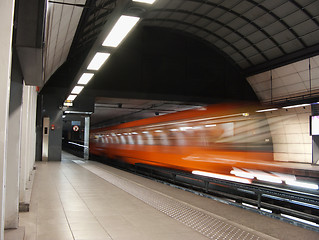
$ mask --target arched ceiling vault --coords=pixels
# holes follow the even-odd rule
[[[145,9],[141,25],[168,29],[189,34],[203,40],[221,53],[234,64],[247,76],[311,56],[319,54],[319,0],[313,0],[222,0],[156,0],[152,6]],[[64,52],[69,52],[67,60],[78,59],[79,54],[86,54],[98,38],[105,25],[107,25],[111,15],[121,3],[129,0],[74,0],[73,7],[61,1],[48,1],[57,9],[63,8],[63,15],[74,14],[73,8],[76,7],[83,10],[72,44],[68,50],[64,48]],[[55,65],[49,61],[53,57],[48,56],[46,60],[47,66]],[[57,67],[63,63],[54,62]]]
[[[316,46],[317,47],[313,49],[318,51],[319,27],[319,3],[315,0],[304,1],[298,0],[259,1],[249,0],[226,1],[226,0],[203,1],[199,0],[178,0],[174,1],[162,0],[157,3],[154,8],[146,13],[143,20],[143,24],[151,26],[164,27],[186,32],[196,36],[211,44],[234,62],[243,70],[248,70],[266,62],[270,65],[272,60],[280,58],[285,61],[284,57],[295,52],[299,52],[300,57],[304,54],[303,50]]]
[[[145,48],[155,47],[157,51],[166,50],[166,55],[156,62],[156,55],[153,67],[161,67],[172,76],[168,81],[171,86],[179,85],[178,78],[183,85],[187,79],[191,83],[195,83],[201,96],[203,95],[203,89],[212,89],[221,94],[220,98],[230,95],[237,91],[239,95],[246,95],[237,87],[244,85],[248,76],[314,56],[319,55],[319,0],[157,0],[153,5],[145,7],[141,4],[139,15],[142,19],[138,28],[145,30],[145,35],[141,34],[141,38],[135,36],[135,40],[153,41],[137,48],[132,40],[132,45],[135,51],[126,51],[128,55],[134,53],[134,63],[138,64],[139,57],[141,62],[136,68],[141,70],[136,75],[138,79],[132,80],[131,68],[119,71],[125,75],[116,72],[116,66],[122,67],[123,61],[115,56],[123,56],[123,50],[134,37],[127,36],[126,43],[119,47],[101,70],[96,75],[85,91],[92,91],[91,97],[113,97],[111,96],[99,96],[100,92],[117,92],[109,86],[118,84],[116,89],[123,92],[122,86],[137,86],[136,81],[145,86],[153,84],[163,83],[165,78],[160,76],[158,82],[154,80],[156,71],[141,71],[142,67],[152,65],[145,56],[153,53],[151,49],[145,50]],[[122,14],[131,7],[135,9],[136,4],[129,0],[50,0],[52,15],[51,23],[59,22],[46,30],[51,33],[47,46],[46,67],[53,66],[59,66],[67,59],[65,64],[51,77],[49,83],[45,85],[50,93],[50,86],[62,88],[66,97],[69,93],[64,89],[73,87],[78,79],[77,75],[82,71],[81,66],[89,60],[91,52],[97,51],[97,45],[101,46],[100,40],[111,26],[116,15]],[[192,44],[193,49],[203,49],[194,47],[199,42],[204,42],[208,45],[207,52],[214,50],[217,54],[206,55],[214,57],[197,56],[199,61],[194,60],[196,66],[188,65],[183,66],[180,62],[188,58],[187,54],[174,54],[179,57],[169,59],[175,47],[180,45],[187,46],[178,43],[184,41]],[[173,76],[172,72],[183,72],[172,68],[189,69],[193,74],[185,77]],[[68,32],[62,37],[64,22],[74,23],[71,28],[77,31]],[[60,48],[56,47],[59,39],[71,39],[68,49],[65,44],[59,44]],[[170,37],[175,40],[169,44],[161,38]],[[99,86],[99,81],[107,84],[107,90]],[[176,38],[168,34],[167,28],[173,33],[181,37]],[[232,72],[238,74],[227,78],[224,75]],[[194,93],[194,88],[189,86],[190,92]],[[136,56],[144,51],[144,56]],[[154,34],[153,38],[144,37]],[[118,79],[127,83],[126,85],[121,83]],[[168,95],[164,91],[160,96]],[[77,21],[68,20],[76,17]],[[55,26],[62,26],[56,31]],[[162,47],[164,41],[168,45]],[[123,5],[128,6],[126,10]],[[57,56],[61,61],[56,60]]]

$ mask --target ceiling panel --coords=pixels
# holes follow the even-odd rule
[[[81,7],[72,6],[55,3],[49,3],[48,12],[47,11],[48,19],[48,25],[46,33],[46,46],[45,50],[46,62],[44,72],[45,70],[45,81],[47,81],[50,77],[57,69],[60,66],[64,63],[68,55],[71,45],[70,41],[72,41],[80,18],[83,10],[83,8]],[[80,0],[76,1],[68,1],[68,3],[74,3],[85,4],[85,0]]]

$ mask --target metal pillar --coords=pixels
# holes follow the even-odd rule
[[[49,141],[49,133],[50,129],[49,128],[50,122],[50,118],[48,117],[44,117],[43,120],[43,133],[42,150],[42,161],[48,161]]]
[[[88,115],[86,118],[85,116],[85,121],[84,138],[84,158],[85,160],[89,160],[89,139],[90,123],[90,118]]]

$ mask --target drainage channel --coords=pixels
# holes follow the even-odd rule
[[[79,160],[73,160],[73,162],[81,166],[117,187],[139,199],[154,208],[193,229],[205,236],[211,239],[226,239],[249,240],[275,239],[274,238],[227,220],[213,214],[189,205],[186,203],[181,202],[161,193],[157,192],[131,181],[120,177],[111,173],[106,170]]]

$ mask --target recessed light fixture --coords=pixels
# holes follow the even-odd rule
[[[298,104],[300,105],[295,105],[283,107],[285,109],[296,108],[301,107],[305,107],[311,105],[309,104]]]
[[[72,107],[73,105],[73,103],[71,102],[64,102],[63,106],[64,105],[66,107]],[[65,116],[64,115],[64,117],[65,117]]]
[[[78,96],[76,95],[71,95],[73,94],[69,95],[69,98],[68,96],[67,101],[71,101],[76,100],[74,99]]]
[[[275,111],[279,109],[277,108],[270,108],[272,109],[267,109],[259,110],[255,111],[258,113],[263,112]]]
[[[110,53],[97,52],[91,61],[87,68],[89,70],[99,70],[99,69],[104,63],[108,58],[110,55]]]
[[[104,46],[113,47],[117,47],[131,30],[136,24],[139,20],[140,18],[138,17],[122,15],[116,23],[104,41],[102,45]]]
[[[82,85],[86,85],[91,79],[94,75],[93,73],[83,73],[79,80],[77,84]]]
[[[133,0],[133,2],[138,2],[143,3],[152,4],[157,0]]]
[[[72,91],[71,94],[78,94],[83,90],[84,86],[75,86]]]

